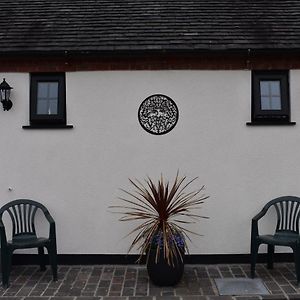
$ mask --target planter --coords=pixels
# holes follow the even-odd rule
[[[168,264],[163,254],[163,249],[160,255],[159,259],[157,263],[155,261],[156,249],[152,248],[150,251],[149,257],[147,265],[147,269],[150,280],[157,286],[173,286],[177,284],[181,279],[183,274],[184,268],[184,262],[180,260],[180,256],[178,253],[178,259],[174,258],[174,266]],[[182,257],[184,254],[182,252]]]

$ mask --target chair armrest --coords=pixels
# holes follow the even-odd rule
[[[259,235],[258,230],[258,221],[267,213],[269,206],[270,205],[266,205],[257,215],[252,218],[252,224],[251,233],[251,237],[252,239]]]
[[[252,218],[252,221],[256,222],[257,224],[258,220],[259,220],[266,214],[267,210],[268,209],[262,209],[261,212],[259,212],[256,216]]]
[[[54,220],[50,214],[48,210],[43,212],[45,213],[44,214],[46,218],[50,225],[49,235],[49,239],[57,238],[56,237],[55,222]]]
[[[1,219],[0,222],[0,231],[1,245],[1,249],[4,245],[4,247],[7,246],[7,241],[5,228],[3,223]]]
[[[49,211],[45,211],[44,213],[46,218],[51,226],[52,223],[56,223],[55,222],[51,215],[50,215]]]

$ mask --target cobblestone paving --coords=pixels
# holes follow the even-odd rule
[[[300,287],[297,286],[294,271],[294,265],[289,263],[285,264],[277,263],[273,270],[267,270],[263,264],[257,264],[257,276],[262,279],[270,294],[266,296],[257,295],[241,296],[219,296],[215,283],[214,278],[244,278],[249,277],[249,265],[186,265],[183,279],[177,286],[160,288],[155,286],[149,282],[147,272],[144,266],[126,265],[128,266],[108,265],[82,266],[59,266],[59,278],[58,282],[52,282],[52,277],[49,269],[45,272],[41,272],[37,266],[13,266],[10,280],[11,284],[8,289],[0,288],[0,300],[246,300],[269,299],[275,300],[290,299],[300,299]]]

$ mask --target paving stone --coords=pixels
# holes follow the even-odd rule
[[[75,297],[69,297],[71,296],[67,297],[58,297],[54,296],[56,297],[51,297],[50,300],[75,300]],[[28,299],[31,300],[36,300],[34,299]]]
[[[116,268],[114,274],[116,276],[123,276],[125,273],[126,269],[124,268]]]
[[[198,283],[200,287],[210,287],[212,286],[212,282],[210,278],[206,278],[208,279],[199,279]]]
[[[264,295],[263,297],[262,295],[262,300],[284,300],[288,298],[284,295]]]
[[[109,291],[108,297],[109,296],[121,296],[121,291]]]
[[[129,300],[152,300],[153,298],[154,297],[147,296],[143,296],[141,297],[129,297]]]
[[[55,296],[55,295],[57,291],[57,289],[47,288],[44,292],[42,296]]]
[[[118,276],[114,276],[112,279],[112,283],[118,284],[119,282],[119,284],[123,283],[124,279],[124,277]]]
[[[29,300],[47,300],[51,298],[49,297],[27,297],[24,299]]]
[[[221,271],[221,274],[223,278],[232,278],[235,276],[229,271]]]
[[[20,290],[17,294],[17,296],[28,296],[30,293],[32,289],[31,287],[26,287],[26,286],[21,289]]]
[[[11,285],[9,289],[0,288],[0,300],[115,300],[169,300],[201,300],[228,299],[232,300],[283,299],[300,299],[300,288],[297,284],[293,264],[277,263],[272,270],[268,270],[265,265],[257,264],[257,273],[273,295],[267,296],[259,295],[219,296],[214,280],[218,278],[250,277],[250,266],[245,264],[225,265],[186,265],[183,278],[176,287],[158,287],[149,281],[146,268],[142,266],[115,266],[111,265],[97,266],[59,266],[59,279],[56,283],[52,281],[51,269],[41,273],[37,267],[28,266],[15,268],[11,277]]]
[[[102,288],[98,288],[96,291],[95,295],[98,296],[107,296],[108,294],[108,288],[104,288],[106,287]]]
[[[103,297],[103,300],[127,300],[126,297]]]
[[[292,295],[287,295],[288,297],[288,299],[293,300],[300,300],[300,294],[294,294]]]
[[[258,300],[262,298],[259,296],[235,296],[234,299],[237,300]]]
[[[173,296],[174,296],[174,290],[170,291],[162,291],[161,294],[162,297]]]
[[[134,280],[125,280],[124,285],[124,287],[134,287],[136,285],[136,281]]]
[[[279,285],[287,285],[290,283],[281,275],[277,276],[275,276],[274,279]]]
[[[111,283],[111,281],[109,280],[101,280],[99,283],[99,287],[109,287]]]
[[[137,287],[135,292],[135,296],[147,296],[148,292],[147,294],[147,289],[142,289],[138,287]]]
[[[180,297],[176,296],[158,296],[157,295],[156,300],[180,300]]]
[[[102,274],[103,268],[101,267],[94,267],[92,271],[91,276],[100,276]]]
[[[201,290],[203,295],[215,295],[218,293],[211,287],[202,287]]]
[[[95,284],[88,284],[84,287],[83,291],[86,292],[92,291],[96,291],[96,290],[98,286]]]
[[[238,266],[234,266],[236,267],[231,267],[230,269],[233,274],[236,275],[244,275],[244,274],[243,270]]]
[[[52,281],[48,286],[48,288],[57,288],[62,285],[62,282],[60,281]]]
[[[90,297],[82,296],[84,297],[81,296],[79,297],[77,297],[76,300],[99,300],[102,298],[100,297]]]
[[[110,287],[110,291],[121,291],[122,289],[122,285],[120,284],[116,284],[112,283]]]
[[[82,291],[81,294],[82,297],[93,297],[95,294],[95,292],[86,292]]]
[[[87,297],[83,296],[85,297],[79,296],[81,297],[77,297],[76,300],[99,300],[102,298],[100,297]]]
[[[183,295],[182,300],[207,300],[207,297],[205,296],[184,296]]]
[[[113,266],[105,266],[103,272],[106,273],[113,273],[115,269],[115,267]]]
[[[290,285],[282,285],[281,288],[284,292],[288,294],[292,294],[297,293],[296,289],[294,288]]]
[[[210,300],[233,300],[234,298],[230,296],[211,296],[207,298]]]
[[[122,296],[133,296],[135,292],[134,288],[124,288],[122,292]]]
[[[223,279],[215,279],[215,282],[219,291],[220,295],[235,295],[264,294],[269,294],[268,290],[266,288],[261,280],[262,279],[236,278],[225,278],[227,279],[221,278]]]
[[[11,284],[9,288],[4,292],[4,296],[16,296],[21,289],[22,287],[22,285]]]
[[[100,275],[93,275],[93,276],[91,275],[88,280],[87,283],[88,284],[98,284],[100,280]]]
[[[3,296],[2,295],[1,300],[20,300],[24,298],[20,297],[9,297]]]
[[[220,271],[215,267],[208,267],[208,273],[211,278],[218,278],[222,277]]]

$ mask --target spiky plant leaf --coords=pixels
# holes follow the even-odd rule
[[[185,240],[191,241],[189,234],[200,235],[182,226],[197,222],[200,218],[208,218],[195,212],[195,210],[199,209],[208,196],[202,195],[204,186],[197,190],[186,192],[187,188],[199,178],[197,176],[191,180],[186,181],[186,176],[179,177],[179,170],[171,186],[164,178],[162,174],[156,185],[150,177],[145,178],[145,184],[136,179],[135,180],[129,179],[135,190],[131,192],[121,189],[127,197],[118,197],[125,205],[110,206],[110,208],[117,209],[117,213],[124,215],[118,220],[123,221],[141,221],[142,223],[133,229],[128,235],[136,234],[129,248],[129,252],[136,247],[140,253],[140,259],[145,253],[148,260],[150,250],[153,245],[154,238],[158,236],[162,236],[162,247],[156,244],[156,262],[162,254],[169,265],[173,266],[176,261],[183,259],[182,254],[186,250],[189,254],[189,250]],[[180,250],[176,239],[179,235],[184,241],[184,249]]]

